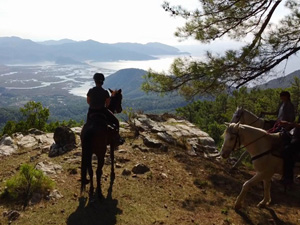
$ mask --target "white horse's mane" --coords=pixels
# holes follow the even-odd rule
[[[259,117],[250,111],[242,107],[237,107],[237,109],[235,113],[242,112],[240,111],[245,111],[252,115],[252,116],[257,117]]]
[[[279,132],[275,133],[268,133],[266,130],[252,126],[245,124],[239,124],[239,128],[243,128],[242,129],[244,128],[257,131],[258,132],[262,133],[271,137],[278,138],[280,137],[280,133]],[[233,128],[230,129],[235,129],[232,127],[234,127],[238,124],[236,123],[232,123],[228,126]]]

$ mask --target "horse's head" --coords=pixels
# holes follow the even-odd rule
[[[240,144],[239,135],[239,123],[229,123],[231,124],[226,124],[227,127],[223,135],[224,139],[224,141],[220,153],[223,158],[228,158],[231,152],[239,148]]]
[[[241,107],[237,107],[236,111],[234,113],[230,122],[232,123],[236,123],[240,122],[243,123],[243,121],[241,121],[243,116],[244,109]]]
[[[111,112],[116,113],[121,113],[122,111],[122,91],[121,89],[117,90],[113,90],[109,89],[109,90],[111,93],[110,101],[108,106],[107,107]]]

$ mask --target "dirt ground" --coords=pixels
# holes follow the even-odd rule
[[[20,164],[25,163],[35,164],[42,161],[46,161],[61,165],[63,169],[61,173],[50,176],[56,183],[56,188],[63,197],[56,200],[44,200],[34,205],[30,205],[23,211],[22,206],[8,201],[0,200],[0,225],[9,224],[36,225],[42,224],[95,225],[112,225],[116,224],[141,225],[157,224],[170,225],[187,225],[191,224],[208,225],[236,225],[240,224],[259,225],[295,225],[300,224],[300,185],[296,184],[285,193],[278,181],[278,177],[274,177],[271,190],[272,194],[272,204],[266,208],[256,208],[257,203],[262,199],[263,193],[262,184],[252,188],[246,197],[244,208],[238,212],[233,209],[234,202],[242,187],[243,183],[253,175],[253,171],[244,165],[233,171],[227,161],[205,158],[201,156],[189,156],[184,149],[170,146],[168,152],[152,151],[143,151],[133,147],[142,143],[140,139],[127,139],[125,144],[115,151],[115,168],[116,178],[111,182],[109,155],[107,153],[106,163],[103,168],[102,187],[105,198],[100,201],[97,197],[89,198],[86,192],[80,197],[80,147],[71,151],[64,155],[52,158],[38,150],[33,149],[20,151],[10,156],[0,157],[0,191],[4,191],[5,181],[17,172]],[[130,170],[138,163],[143,164],[150,168],[150,171],[144,174],[121,175],[125,169]],[[12,210],[18,211],[21,215],[15,220],[10,222],[5,214]],[[94,160],[92,168],[96,169],[96,160]]]

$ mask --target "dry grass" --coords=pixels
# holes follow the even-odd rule
[[[233,206],[235,199],[239,192],[244,181],[252,175],[244,167],[239,170],[231,171],[229,166],[225,162],[189,156],[182,149],[169,147],[169,153],[151,152],[153,151],[144,152],[132,147],[136,144],[140,144],[141,140],[127,140],[125,145],[120,147],[124,152],[116,152],[116,162],[120,168],[116,168],[116,178],[112,187],[112,194],[108,193],[110,182],[110,164],[105,164],[102,182],[103,193],[107,198],[101,201],[96,198],[89,202],[86,192],[83,197],[79,197],[79,173],[73,175],[74,171],[80,171],[80,157],[76,156],[80,149],[73,150],[65,155],[50,159],[46,154],[41,154],[36,150],[28,150],[0,159],[0,188],[4,190],[4,181],[14,175],[21,163],[35,163],[45,160],[62,165],[64,171],[52,178],[56,181],[56,187],[64,197],[55,201],[44,200],[37,205],[29,206],[25,211],[21,211],[21,216],[10,224],[35,225],[43,224],[94,225],[103,225],[124,224],[133,225],[166,224],[170,225],[209,224],[226,224],[259,224],[263,225],[274,224],[282,224],[293,225],[300,224],[300,194],[299,185],[285,194],[277,182],[273,182],[272,192],[273,202],[269,208],[260,209],[255,206],[262,199],[262,186],[254,187],[246,197],[246,207],[239,212],[234,211]],[[136,163],[143,163],[152,170],[144,175],[131,176],[122,176],[122,171],[126,168],[131,170]],[[13,209],[20,210],[20,206],[6,202],[0,202],[0,225],[8,224],[7,218],[2,216],[3,212]]]

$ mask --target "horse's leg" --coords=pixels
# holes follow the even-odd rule
[[[87,165],[88,169],[88,173],[90,178],[90,185],[89,194],[91,198],[93,195],[94,190],[93,181],[93,175],[92,162],[92,158],[91,156],[88,162],[88,167]]]
[[[271,179],[265,179],[263,180],[264,186],[264,199],[256,206],[261,207],[263,207],[269,205],[271,201],[270,189],[271,187]]]
[[[115,146],[112,142],[110,145],[110,151],[111,165],[111,180],[114,180],[115,179],[114,164],[114,154]]]
[[[264,179],[264,174],[262,173],[258,173],[255,175],[249,180],[244,183],[241,191],[235,203],[235,209],[239,210],[242,206],[243,201],[248,191],[252,186],[261,181]]]
[[[103,151],[104,153],[104,154],[102,153],[98,155],[97,154],[98,162],[96,174],[97,178],[96,177],[97,181],[97,193],[99,198],[103,198],[103,196],[101,186],[102,169],[104,164],[104,160],[106,149],[106,145]]]

